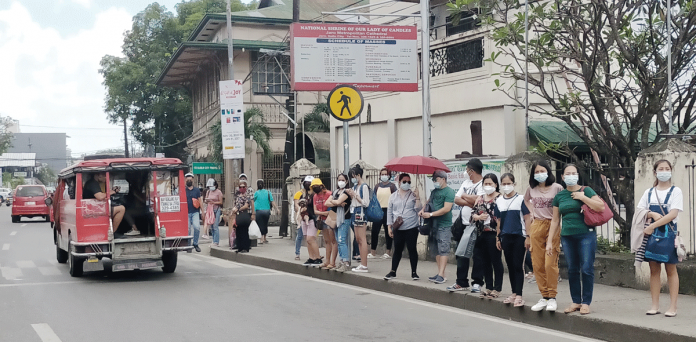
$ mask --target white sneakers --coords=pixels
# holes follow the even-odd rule
[[[532,306],[531,310],[536,312],[541,311],[546,307],[546,311],[550,311],[555,312],[557,309],[557,303],[556,299],[551,299],[547,300],[543,298],[541,299],[540,299],[538,303],[533,306]]]
[[[368,273],[369,271],[367,267],[362,265],[360,265],[352,269],[353,272],[362,273]]]

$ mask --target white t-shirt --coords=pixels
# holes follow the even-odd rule
[[[455,196],[455,198],[460,197],[464,194],[474,195],[485,195],[482,184],[482,180],[474,184],[471,180],[468,179],[463,182]],[[460,211],[460,215],[462,219],[462,223],[465,225],[469,225],[472,211],[472,208],[467,206],[463,206]]]
[[[638,204],[637,207],[643,209],[649,209],[650,204],[664,204],[666,196],[669,192],[669,188],[665,190],[659,190],[650,188],[645,191]],[[666,214],[673,209],[678,209],[681,213],[683,210],[683,194],[680,188],[675,186],[669,199],[667,202],[669,209],[665,214]],[[651,189],[654,189],[650,197],[650,203],[648,203],[648,194]],[[672,221],[676,224],[678,220],[678,216]],[[658,196],[660,200],[658,203]]]

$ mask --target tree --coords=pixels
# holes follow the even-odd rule
[[[328,105],[325,103],[317,103],[313,108],[311,112],[310,111],[299,124],[304,126],[304,131],[309,132],[330,132],[330,121],[328,111]],[[299,130],[301,131],[301,127]]]
[[[560,0],[529,2],[529,41],[525,46],[524,3],[516,0],[457,0],[447,4],[455,16],[478,14],[482,25],[489,28],[498,50],[487,60],[501,67],[500,79],[494,80],[494,91],[501,91],[524,109],[524,96],[518,97],[519,82],[525,79],[525,65],[529,68],[530,95],[542,99],[541,103],[530,104],[528,111],[562,120],[592,149],[594,156],[592,163],[581,160],[565,145],[561,149],[584,170],[591,170],[610,180],[612,189],[627,210],[624,219],[612,205],[615,219],[621,227],[622,242],[628,245],[631,219],[634,211],[633,170],[638,152],[658,140],[649,136],[651,126],[656,126],[660,132],[667,132],[669,125],[666,104],[670,94],[674,100],[674,123],[678,133],[693,133],[696,78],[694,58],[696,54],[696,14],[693,1],[673,0],[672,31],[669,35],[666,29],[666,0]],[[667,37],[671,37],[672,93],[668,93],[667,68]],[[613,203],[610,192],[602,192],[602,198]],[[529,49],[528,58],[524,55],[525,48]]]
[[[7,116],[0,116],[0,154],[4,153],[12,146],[12,142],[13,134],[8,130],[15,122],[11,117]]]
[[[250,139],[256,142],[263,152],[264,158],[270,158],[273,153],[269,143],[272,136],[271,129],[265,124],[262,110],[258,108],[249,108],[244,113],[244,127],[245,139]],[[213,162],[223,162],[222,153],[222,139],[221,122],[217,121],[211,128],[210,141],[209,146],[211,150],[210,154]]]
[[[226,0],[200,0],[196,1],[183,1],[175,6],[178,14],[178,24],[182,39],[187,39],[197,26],[206,13],[221,13],[226,12]],[[231,11],[234,12],[258,8],[258,2],[254,1],[247,5],[238,0],[233,0],[231,3]]]
[[[47,185],[53,184],[56,183],[56,175],[51,168],[47,167],[48,166],[44,166],[39,169],[35,176],[42,184]]]

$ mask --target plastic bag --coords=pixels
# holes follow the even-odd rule
[[[259,227],[256,221],[251,221],[251,223],[249,226],[249,238],[252,239],[258,239],[262,237],[262,235]]]

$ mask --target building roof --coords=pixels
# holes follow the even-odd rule
[[[3,153],[0,157],[0,167],[36,167],[36,153]]]
[[[580,152],[589,152],[589,147],[564,121],[555,121],[533,120],[529,122],[528,132],[531,140],[542,141],[546,143],[567,143],[570,148]],[[651,125],[648,134],[648,141],[655,141],[658,134],[654,125]],[[628,132],[624,125],[624,133]]]

